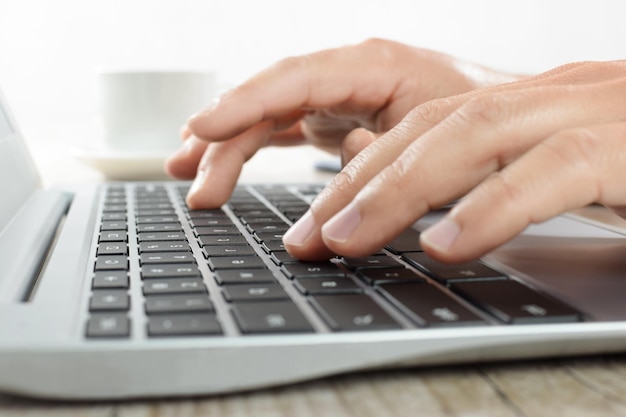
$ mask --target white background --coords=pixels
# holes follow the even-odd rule
[[[218,71],[223,84],[233,85],[282,57],[361,41],[370,37],[383,37],[442,51],[474,61],[511,71],[538,72],[566,62],[589,59],[602,60],[626,58],[626,2],[619,0],[475,0],[420,1],[416,0],[321,0],[315,1],[241,0],[0,0],[0,84],[31,147],[54,146],[58,148],[80,145],[98,139],[93,122],[96,111],[94,73],[100,67],[115,67],[153,69],[210,68]]]

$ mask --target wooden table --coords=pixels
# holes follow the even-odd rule
[[[94,403],[54,403],[0,396],[0,416],[94,416],[123,417],[192,416],[238,417],[319,416],[399,416],[511,416],[582,417],[626,416],[626,356],[553,359],[547,360],[384,371],[340,376],[291,386],[239,394],[203,398],[145,401]],[[37,159],[49,153],[44,148],[35,159],[48,170],[44,173],[44,183],[64,178],[85,178],[90,181],[99,179],[98,175],[68,160],[58,160],[55,164]],[[601,208],[594,207],[582,212],[597,219],[625,226],[626,222],[616,219]],[[251,165],[247,175],[255,179],[267,171]],[[74,174],[70,177],[63,177],[69,172]],[[260,161],[272,155],[261,156]],[[297,165],[303,160],[295,158]],[[85,175],[76,175],[77,171]]]
[[[151,417],[163,416],[260,417],[296,416],[300,417],[341,416],[375,417],[388,416],[404,417],[409,416],[497,416],[594,417],[626,415],[626,357],[594,357],[497,364],[458,366],[448,368],[414,369],[358,374],[331,378],[287,387],[226,396],[189,399],[82,404],[55,403],[0,397],[0,416],[64,416]]]

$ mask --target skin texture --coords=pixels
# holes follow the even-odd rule
[[[619,213],[625,213],[626,189],[621,179],[626,175],[626,61],[572,63],[535,76],[519,76],[501,73],[434,52],[376,39],[356,45],[283,60],[221,97],[217,103],[191,117],[181,133],[184,144],[165,164],[169,174],[181,178],[196,178],[186,201],[193,208],[217,207],[228,199],[243,165],[261,147],[270,145],[287,146],[308,143],[341,153],[344,168],[313,203],[309,211],[285,236],[286,249],[300,259],[319,259],[335,254],[360,257],[374,252],[432,209],[462,198],[443,220],[422,234],[422,246],[433,258],[448,262],[460,262],[479,257],[515,236],[531,223],[540,222],[569,209],[595,202],[607,205]]]

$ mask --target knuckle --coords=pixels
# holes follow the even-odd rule
[[[277,62],[273,65],[274,69],[281,73],[288,73],[299,70],[309,65],[310,61],[310,55],[302,55],[300,56],[293,56],[287,57]]]
[[[594,161],[594,156],[601,145],[601,138],[591,130],[586,128],[577,128],[559,132],[543,143],[548,151],[553,153],[555,157],[562,161],[566,166],[577,167],[583,171],[579,172],[596,172],[596,167]]]
[[[357,177],[359,169],[352,167],[353,163],[351,162],[338,173],[333,178],[326,186],[321,193],[318,194],[311,204],[310,209],[315,213],[327,211],[328,207],[333,207],[337,202],[337,197],[349,196],[353,196],[357,194],[361,187]]]
[[[434,199],[432,194],[419,192],[428,188],[430,184],[428,171],[416,169],[411,161],[415,157],[406,151],[403,155],[395,160],[380,173],[377,178],[377,184],[381,189],[392,190],[401,198],[394,199],[394,203],[397,207],[396,212],[405,215],[411,213],[416,218],[439,206],[441,202]]]
[[[610,172],[614,162],[615,153],[611,151],[612,146],[607,146],[605,136],[589,128],[578,128],[559,133],[553,140],[548,142],[559,156],[561,160],[580,176],[580,181],[589,192],[589,196],[593,201],[604,202],[611,200],[614,196],[612,181],[607,179],[616,177]],[[617,189],[622,190],[621,185]]]
[[[473,124],[477,123],[486,124],[496,124],[506,119],[510,114],[511,99],[502,94],[487,94],[472,98],[458,108],[454,113],[455,118],[463,124]]]
[[[394,43],[390,41],[383,39],[375,37],[371,37],[361,42],[359,45],[367,49],[373,49],[378,50],[390,48]]]
[[[387,168],[381,172],[381,180],[388,186],[398,190],[405,188],[406,184],[405,178],[410,167],[408,167],[403,158],[398,158],[390,164],[388,168]]]
[[[341,144],[342,165],[345,165],[373,141],[373,138],[371,132],[364,128],[356,128],[348,133],[348,134],[344,139]]]
[[[363,53],[366,59],[376,65],[382,65],[388,68],[395,68],[399,63],[406,56],[405,51],[406,46],[396,42],[375,37],[367,39],[356,46],[360,53]],[[376,61],[372,61],[373,58]]]
[[[434,99],[418,106],[409,112],[405,119],[410,123],[418,125],[435,126],[447,117],[455,107],[450,100],[446,98],[441,99]]]
[[[483,193],[487,195],[481,197],[489,201],[495,197],[495,201],[506,201],[515,205],[519,202],[523,204],[524,196],[523,189],[507,175],[505,171],[499,171],[491,174],[488,180],[484,184]]]

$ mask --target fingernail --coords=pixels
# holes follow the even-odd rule
[[[287,245],[296,246],[302,246],[306,241],[313,231],[315,227],[315,220],[311,212],[307,211],[285,234],[283,237],[283,243]]]
[[[328,239],[338,242],[344,242],[349,239],[361,221],[361,218],[359,210],[356,204],[351,203],[342,210],[327,222],[326,222],[322,228],[323,235]]]
[[[422,233],[421,238],[423,242],[440,252],[446,252],[452,245],[460,234],[461,230],[460,226],[453,220],[449,218],[445,218],[440,221]]]

